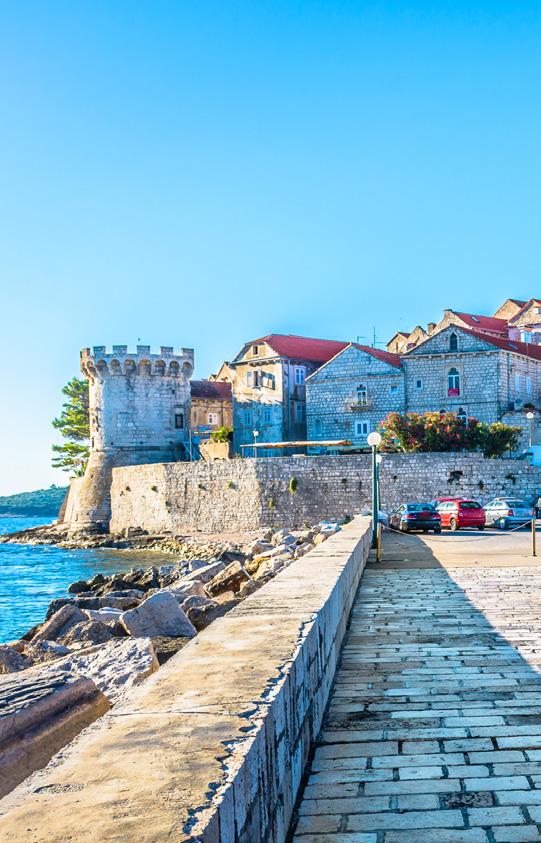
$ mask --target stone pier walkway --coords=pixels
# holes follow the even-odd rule
[[[367,568],[356,600],[326,721],[317,746],[292,835],[294,843],[524,843],[541,839],[541,565],[509,552],[509,543],[499,552],[497,543],[508,539],[487,536],[487,544],[463,543],[465,537],[444,536],[429,539],[412,536],[388,538],[385,547],[387,562]]]

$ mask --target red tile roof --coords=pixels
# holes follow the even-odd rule
[[[508,326],[507,320],[494,317],[490,317],[465,313],[463,312],[453,311],[460,319],[473,329],[481,332],[485,331],[494,332],[507,336]]]
[[[402,367],[401,359],[400,355],[383,350],[368,346],[352,343],[353,346],[362,351],[371,355],[371,356],[398,368]]]
[[[480,331],[476,331],[464,328],[461,329],[475,337],[504,350],[511,352],[520,354],[536,360],[541,360],[541,346],[516,340],[500,338],[488,335]]]
[[[349,345],[348,342],[309,338],[295,335],[289,335],[271,334],[252,341],[247,345],[256,345],[260,343],[266,343],[279,355],[285,357],[305,360],[318,363],[325,363]]]
[[[222,401],[232,401],[232,395],[231,384],[228,382],[201,380],[191,380],[191,394],[192,398],[197,398]]]

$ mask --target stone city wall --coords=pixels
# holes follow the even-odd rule
[[[297,527],[324,519],[340,519],[367,510],[371,501],[371,460],[369,455],[351,455],[252,459],[211,462],[154,464],[113,469],[111,532],[121,532],[128,528],[142,528],[152,533],[161,532],[250,530],[270,526]],[[428,500],[440,496],[471,496],[483,503],[502,495],[519,496],[531,501],[541,495],[541,469],[519,460],[488,460],[477,454],[442,454],[384,454],[380,471],[383,508],[388,510],[407,500]]]
[[[369,551],[370,519],[359,518],[297,561],[192,640],[160,670],[53,759],[45,771],[36,773],[4,799],[0,816],[0,839],[20,843],[87,843],[110,840],[152,843],[168,840],[188,843],[284,843],[309,754],[321,727],[350,611]]]

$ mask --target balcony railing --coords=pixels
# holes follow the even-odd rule
[[[352,412],[361,412],[373,409],[373,402],[368,400],[363,402],[355,401],[350,401],[346,403],[346,407],[347,411]]]

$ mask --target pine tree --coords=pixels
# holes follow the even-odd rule
[[[60,445],[52,445],[54,454],[52,462],[53,467],[65,470],[75,477],[83,476],[89,456],[89,404],[88,381],[74,377],[61,390],[68,400],[63,404],[62,411],[59,417],[53,420],[52,424],[55,429],[59,430],[63,438],[68,440]]]

